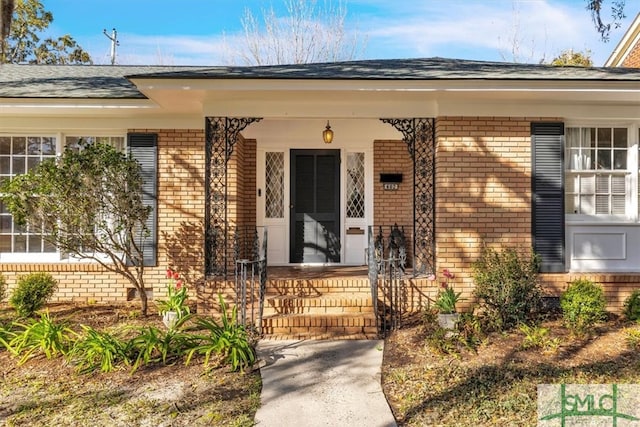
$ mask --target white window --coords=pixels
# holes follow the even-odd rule
[[[42,161],[48,159],[55,159],[60,152],[57,142],[59,138],[49,135],[0,135],[0,179],[10,179],[14,176],[23,174],[34,168]],[[34,233],[27,229],[17,226],[7,208],[0,199],[0,260],[9,262],[34,261],[34,254],[41,254],[36,260],[46,262],[61,260],[56,247],[45,241],[42,234]],[[65,147],[78,149],[80,141],[91,143],[108,143],[121,150],[125,150],[125,136],[102,136],[98,135],[86,136],[69,135],[62,138]]]
[[[565,197],[565,208],[568,215],[580,215],[598,218],[623,219],[635,218],[636,212],[631,211],[631,196],[629,191],[632,175],[629,158],[629,146],[628,129],[624,127],[569,127],[566,131],[566,142],[565,163],[566,167],[565,184],[566,188]]]
[[[56,154],[56,138],[48,136],[0,136],[0,179],[9,179],[13,176],[23,174],[34,168],[45,159],[54,159]],[[4,204],[0,200],[0,252],[11,253],[32,253],[55,252],[56,248],[45,241],[42,235],[20,227],[15,224],[11,215]]]

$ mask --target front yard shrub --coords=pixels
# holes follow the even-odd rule
[[[52,320],[48,313],[42,313],[39,320],[30,320],[26,323],[13,322],[13,325],[16,330],[13,337],[8,343],[7,348],[16,356],[20,357],[19,364],[22,364],[32,357],[40,353],[44,354],[49,359],[59,355],[64,355],[73,344],[75,336],[72,330],[65,323],[57,323]]]
[[[75,343],[68,353],[67,358],[71,363],[75,365],[78,372],[83,373],[93,372],[99,369],[104,373],[113,371],[117,363],[130,364],[127,343],[116,336],[105,331],[100,331],[88,326],[82,325],[83,335]]]
[[[522,323],[527,323],[540,307],[542,294],[538,281],[539,257],[532,252],[519,252],[511,248],[499,251],[484,246],[480,258],[473,265],[475,286],[474,295],[478,298],[485,313],[485,323],[499,330],[508,330]]]
[[[640,320],[640,289],[635,289],[632,293],[625,301],[624,306],[623,313],[626,319],[633,321],[637,321]]]
[[[17,312],[20,317],[27,317],[33,315],[33,313],[43,307],[46,302],[51,298],[57,289],[57,282],[49,273],[41,272],[29,274],[18,278],[17,285],[10,299],[10,304]]]
[[[570,283],[566,291],[561,295],[560,300],[565,325],[575,334],[579,336],[583,335],[588,332],[594,327],[596,323],[604,319],[606,314],[606,301],[602,287],[587,279],[576,279]]]
[[[235,305],[229,314],[223,297],[219,295],[220,306],[221,310],[221,324],[212,319],[202,318],[198,319],[196,327],[209,333],[205,335],[198,335],[197,338],[200,342],[198,346],[193,347],[188,353],[186,363],[188,364],[195,353],[205,356],[204,365],[208,365],[211,357],[214,353],[218,357],[220,362],[230,366],[233,371],[241,370],[252,366],[256,359],[256,354],[245,327],[236,323],[237,315],[237,308]]]

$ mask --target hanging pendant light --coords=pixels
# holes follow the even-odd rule
[[[325,130],[322,132],[323,140],[326,144],[330,144],[333,141],[334,133],[331,129],[331,127],[328,120],[327,120],[327,124]]]

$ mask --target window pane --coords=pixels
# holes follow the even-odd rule
[[[606,147],[609,148],[612,146],[612,130],[609,128],[598,128],[598,138],[597,142],[599,147],[604,148]]]
[[[626,194],[626,180],[624,176],[612,176],[611,179],[611,192],[614,194]]]
[[[626,128],[614,128],[614,142],[613,144],[614,148],[627,148],[628,144],[627,140],[628,138],[628,133]]]
[[[9,215],[0,215],[0,233],[6,233],[8,234],[12,232],[12,217]]]
[[[29,235],[28,238],[28,252],[33,253],[38,253],[42,252],[42,239],[40,235]]]
[[[609,196],[607,195],[600,195],[596,196],[596,214],[609,214]]]
[[[601,175],[596,177],[596,193],[600,194],[605,193],[609,194],[609,176],[607,175]]]
[[[0,252],[11,252],[11,235],[0,235]]]
[[[23,174],[25,173],[26,169],[25,170],[26,157],[22,156],[15,156],[13,157],[12,166],[12,172],[14,175]]]
[[[610,150],[598,150],[597,153],[597,168],[599,169],[610,170],[611,168],[612,162],[611,158],[612,154]]]
[[[13,154],[25,154],[26,152],[26,138],[22,137],[14,137],[13,140]]]
[[[10,157],[8,156],[0,156],[0,174],[4,175],[8,175],[11,173],[10,166]]]
[[[594,215],[595,213],[595,196],[591,195],[587,196],[588,195],[584,195],[580,197],[580,212],[581,214],[590,215]]]
[[[45,137],[43,138],[42,139],[42,154],[44,155],[51,156],[55,156],[56,152],[56,142],[55,138]]]
[[[0,154],[8,155],[11,154],[11,138],[9,137],[4,136],[0,136]]]
[[[43,252],[47,252],[51,253],[52,252],[56,252],[56,247],[50,243],[43,239],[43,243],[44,247]]]
[[[14,252],[26,252],[26,236],[24,235],[14,235]]]
[[[41,161],[39,158],[35,157],[29,157],[28,159],[27,170],[31,170],[35,168],[40,162]]]
[[[41,141],[39,137],[28,137],[27,140],[27,154],[30,155],[40,155],[41,151]]]
[[[593,194],[595,191],[595,175],[592,175],[588,176],[582,176],[580,180],[580,193],[585,194]]]
[[[284,218],[284,153],[280,152],[267,152],[265,160],[265,214],[267,218]]]
[[[611,213],[615,215],[624,215],[626,210],[626,199],[624,195],[614,195],[611,197],[612,203],[612,208]]]
[[[615,150],[614,153],[614,169],[619,170],[626,170],[627,168],[627,154],[626,150]]]

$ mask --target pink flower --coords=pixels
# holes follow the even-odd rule
[[[178,280],[179,278],[179,274],[178,272],[174,272],[173,275],[173,279]]]
[[[176,286],[176,290],[180,290],[182,287],[182,281],[180,280],[179,279],[176,283],[175,288]]]
[[[169,268],[167,268],[166,273],[166,277],[168,278],[172,278],[173,276],[173,271]]]
[[[441,287],[444,289],[448,288],[447,287],[447,283],[448,282],[445,281],[441,282]]]
[[[448,278],[446,279],[450,279],[454,278],[454,274],[449,271],[449,269],[444,269],[443,272],[444,277]]]

